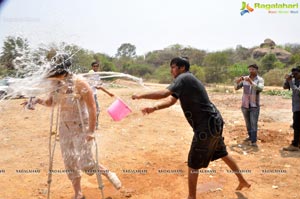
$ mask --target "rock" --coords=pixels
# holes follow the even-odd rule
[[[210,189],[210,192],[222,191],[224,189],[220,188],[215,188],[217,189]]]
[[[254,49],[252,53],[252,57],[255,59],[259,59],[266,55],[270,53],[275,54],[276,58],[282,62],[285,63],[289,62],[290,59],[292,54],[289,52],[281,48],[277,48],[275,42],[270,39],[266,39],[260,46],[259,48]]]
[[[265,38],[264,43],[260,44],[260,47],[263,48],[269,47],[270,48],[277,46],[276,45],[274,41],[270,39],[266,39]]]
[[[274,189],[278,189],[278,186],[274,185],[272,185],[273,190]]]
[[[46,195],[48,192],[48,190],[46,189],[41,189],[37,192],[41,195]]]

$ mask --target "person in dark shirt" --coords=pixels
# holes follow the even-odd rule
[[[288,151],[299,151],[300,133],[300,84],[300,66],[297,66],[291,70],[291,74],[285,76],[285,82],[283,86],[284,89],[291,89],[292,91],[292,104],[293,120],[294,138],[292,142],[289,146],[283,148],[283,150]]]
[[[204,86],[189,70],[190,65],[187,58],[177,57],[172,59],[170,63],[171,73],[176,80],[166,88],[162,90],[133,95],[131,99],[152,99],[156,100],[166,98],[168,98],[164,101],[155,106],[147,107],[142,109],[143,114],[149,114],[161,109],[167,108],[175,104],[179,98],[182,109],[187,120],[193,130],[194,134],[190,149],[188,156],[188,178],[189,194],[188,199],[196,199],[196,190],[198,175],[198,169],[205,168],[209,165],[209,162],[222,158],[222,159],[238,177],[239,183],[238,187],[235,189],[239,190],[251,186],[244,178],[234,160],[228,155],[222,134],[224,122],[220,113],[214,105],[209,99],[208,95]]]

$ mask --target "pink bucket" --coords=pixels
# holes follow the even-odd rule
[[[125,117],[130,113],[131,113],[131,109],[120,99],[118,98],[109,106],[108,110],[107,110],[110,115],[114,121],[119,121],[123,119]]]

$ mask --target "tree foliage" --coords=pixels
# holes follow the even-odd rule
[[[243,64],[237,63],[238,64],[234,64],[228,67],[227,73],[229,78],[230,78],[231,82],[235,77],[245,76],[244,75],[248,74],[248,69],[247,64]]]
[[[154,75],[156,79],[157,79],[159,83],[171,83],[172,81],[172,76],[170,74],[170,67],[168,65],[164,65],[160,67],[155,70]]]
[[[276,54],[270,53],[268,54],[267,54],[262,58],[261,63],[261,67],[263,71],[268,71],[274,68],[274,64],[277,60],[278,61],[275,55]]]
[[[292,65],[296,65],[299,66],[300,64],[300,52],[298,53],[293,54],[290,60],[290,64]]]
[[[118,49],[115,57],[100,53],[94,52],[73,44],[67,44],[63,42],[58,44],[52,43],[48,44],[43,47],[39,47],[33,50],[29,48],[29,44],[26,38],[16,37],[7,37],[4,42],[2,50],[0,53],[0,75],[3,76],[20,73],[20,69],[24,66],[31,64],[42,67],[45,61],[49,61],[56,53],[65,52],[71,55],[73,61],[72,70],[77,73],[88,72],[91,68],[91,64],[94,60],[100,62],[100,71],[116,71],[126,73],[140,77],[149,79],[163,83],[170,83],[172,79],[169,66],[171,59],[178,56],[184,57],[188,57],[191,65],[190,71],[203,82],[208,83],[220,83],[231,82],[236,77],[248,74],[248,65],[256,63],[259,67],[259,73],[267,78],[266,86],[269,80],[271,85],[275,84],[275,79],[280,78],[282,71],[289,71],[290,68],[300,64],[300,44],[288,44],[281,46],[292,54],[289,63],[280,62],[275,55],[270,53],[259,59],[252,58],[252,53],[255,48],[246,48],[240,45],[233,49],[227,49],[215,52],[209,52],[188,46],[184,46],[180,44],[173,44],[163,49],[151,51],[141,56],[136,56],[136,49],[135,45],[128,43],[123,43]],[[30,57],[25,56],[30,52]]]
[[[2,51],[0,55],[0,59],[1,65],[3,65],[5,69],[11,70],[15,68],[16,64],[16,63],[13,62],[17,59],[16,58],[23,56],[27,56],[29,52],[29,44],[27,39],[23,39],[22,37],[16,37],[8,36],[4,41],[3,48],[2,46]]]
[[[136,47],[133,45],[129,43],[122,43],[124,44],[120,44],[122,45],[118,48],[116,56],[118,58],[124,57],[129,58],[133,58],[136,54]]]
[[[277,69],[273,69],[264,74],[263,77],[265,81],[265,85],[268,86],[282,86],[282,85],[284,81],[284,77],[287,72],[287,70],[285,69],[281,69],[275,68]]]
[[[203,82],[206,82],[205,75],[205,73],[204,68],[197,65],[191,65],[190,67],[190,71],[200,80]]]
[[[207,55],[204,59],[204,63],[203,64],[205,68],[206,80],[209,83],[214,83],[212,82],[220,83],[225,81],[226,80],[226,76],[227,68],[229,65],[233,64],[231,58],[233,58],[229,55],[233,54],[229,51],[221,51],[223,52],[218,51],[220,52],[211,53]]]

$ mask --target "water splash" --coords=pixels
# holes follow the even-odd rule
[[[143,79],[138,77],[132,76],[133,75],[117,72],[109,72],[101,71],[103,72],[98,72],[88,73],[78,74],[78,76],[83,78],[87,80],[89,82],[95,81],[95,76],[98,77],[98,82],[90,83],[93,84],[101,84],[101,80],[108,79],[123,78],[127,79],[132,80],[140,85],[140,86],[145,87],[144,82],[143,84]]]
[[[37,50],[31,51],[28,49],[17,49],[17,57],[13,61],[14,67],[16,72],[13,77],[7,77],[9,84],[6,90],[8,92],[4,95],[0,96],[0,104],[4,100],[15,98],[20,96],[27,97],[33,97],[42,95],[49,94],[57,89],[56,84],[53,80],[49,80],[45,78],[48,71],[53,65],[47,56],[47,54],[55,49],[55,54],[69,54],[71,59],[80,49],[75,50],[71,48],[67,49],[66,44],[62,44],[59,46],[49,46],[42,44]],[[98,76],[99,81],[94,84],[103,84],[102,80],[113,80],[123,78],[133,81],[144,87],[142,78],[139,78],[128,74],[117,72],[96,72],[94,73],[86,73],[82,74],[74,75],[75,78],[81,78],[85,81],[90,82],[96,76]],[[113,85],[115,83],[111,82],[109,84]]]

